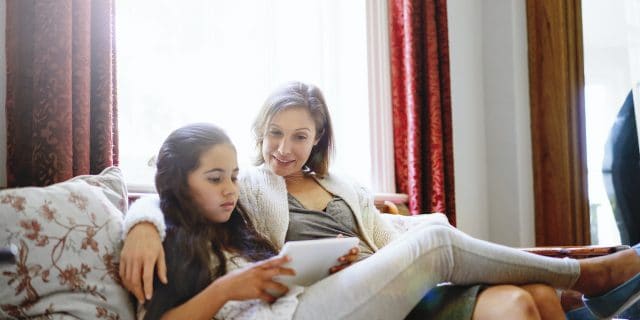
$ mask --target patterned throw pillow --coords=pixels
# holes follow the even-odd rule
[[[0,247],[6,247],[12,244],[19,248],[15,264],[0,264],[0,318],[14,317],[19,318],[29,317],[87,319],[134,319],[134,314],[128,293],[121,285],[118,273],[119,253],[122,245],[121,240],[123,212],[127,210],[127,192],[119,168],[112,167],[104,170],[101,174],[81,176],[51,186],[8,189],[0,191]]]

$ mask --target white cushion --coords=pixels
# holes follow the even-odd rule
[[[424,224],[441,224],[448,225],[449,223],[447,218],[444,214],[438,213],[431,213],[427,214],[423,214],[411,216],[407,216],[396,214],[382,214],[383,219],[385,219],[400,235],[412,229]]]

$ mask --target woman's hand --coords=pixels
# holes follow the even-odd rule
[[[337,272],[349,266],[355,262],[358,259],[359,249],[358,247],[353,247],[347,254],[343,256],[338,259],[339,264],[329,269],[330,274],[332,274]]]
[[[164,252],[161,240],[156,228],[153,224],[146,222],[142,222],[134,226],[127,235],[121,252],[120,259],[119,274],[125,287],[134,294],[140,303],[143,303],[145,299],[151,299],[153,292],[153,273],[155,267],[159,278],[163,283],[167,283],[166,269]]]
[[[219,292],[225,292],[227,300],[237,300],[260,299],[268,303],[274,302],[277,298],[272,294],[282,295],[288,292],[288,287],[280,283],[273,280],[272,278],[279,275],[296,275],[293,269],[282,267],[282,265],[291,259],[286,256],[276,256],[232,271],[214,281],[214,284],[220,288]]]

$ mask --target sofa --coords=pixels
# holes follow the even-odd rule
[[[0,248],[16,248],[15,262],[0,264],[0,319],[10,319],[32,317],[48,319],[135,319],[134,299],[122,286],[118,274],[119,253],[122,247],[122,221],[128,206],[129,196],[120,170],[116,167],[109,167],[99,174],[79,176],[64,182],[45,187],[32,187],[0,190]],[[384,218],[401,233],[431,219],[447,221],[443,214],[411,216],[384,214]],[[555,256],[572,256],[573,249],[586,256],[606,254],[619,248],[580,248],[576,249],[558,248],[531,248],[533,252]]]
[[[16,248],[15,262],[0,264],[0,319],[33,317],[64,319],[135,319],[134,302],[126,289],[122,287],[118,273],[119,253],[122,247],[122,221],[128,206],[129,197],[120,169],[116,167],[109,167],[99,174],[78,176],[67,181],[44,187],[32,187],[0,190],[0,248]],[[446,219],[442,214],[411,218],[399,215],[384,215],[400,231],[408,229],[420,219]]]
[[[7,319],[34,317],[49,319],[134,319],[133,303],[127,291],[121,286],[118,271],[119,252],[122,246],[122,224],[123,214],[127,209],[127,191],[119,168],[111,167],[96,175],[79,176],[64,182],[45,187],[32,187],[0,190],[0,247],[5,248],[13,247],[17,249],[14,263],[0,263],[0,318]]]

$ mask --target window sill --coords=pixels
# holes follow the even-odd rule
[[[377,205],[383,205],[387,201],[397,205],[400,204],[400,205],[408,203],[408,195],[404,194],[392,193],[374,193],[374,203]],[[155,190],[148,186],[142,186],[128,185],[128,197],[130,203],[145,195],[155,194]]]
[[[396,204],[406,204],[408,201],[408,196],[407,194],[395,193],[374,193],[374,202],[379,203],[386,201],[388,201],[392,202]]]

